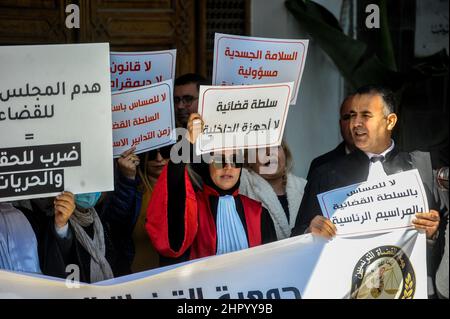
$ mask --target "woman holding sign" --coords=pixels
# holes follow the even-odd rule
[[[163,171],[154,189],[152,198],[148,207],[146,228],[154,246],[160,255],[161,265],[170,264],[203,257],[231,252],[267,243],[276,240],[276,235],[272,221],[266,209],[260,203],[238,193],[242,164],[236,161],[237,154],[231,151],[227,151],[213,157],[211,163],[189,164],[169,162]],[[199,114],[194,113],[189,117],[187,139],[192,145],[201,130],[201,119]],[[200,178],[199,183],[195,183],[196,177]],[[199,122],[194,127],[194,121]]]
[[[92,283],[109,279],[114,277],[112,266],[116,257],[115,250],[108,233],[104,228],[103,222],[94,207],[101,196],[100,192],[76,194],[66,191],[54,198],[54,229],[49,229],[42,245],[42,270],[44,274],[67,279],[67,274],[73,272],[73,279],[83,282]]]

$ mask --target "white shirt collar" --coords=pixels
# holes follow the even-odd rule
[[[395,144],[394,140],[391,139],[391,144],[386,150],[379,154],[378,154],[367,152],[364,153],[369,157],[370,160],[373,156],[380,156],[380,155],[385,157],[387,153],[388,153],[393,150],[394,146],[395,148]]]

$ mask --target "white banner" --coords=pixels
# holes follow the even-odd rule
[[[113,189],[113,172],[111,116],[111,97],[109,69],[109,44],[73,44],[67,45],[6,46],[0,47],[0,69],[3,75],[0,79],[0,201],[9,201],[55,195],[66,189],[74,193],[82,193],[98,191],[109,191]]]
[[[113,121],[112,125],[113,133],[113,143],[114,157],[118,157],[123,152],[131,147],[136,146],[136,154],[175,143],[176,139],[175,132],[175,128],[172,81],[168,80],[154,85],[120,91],[113,92],[112,97],[112,111]]]
[[[410,229],[396,231],[389,233],[346,238],[337,237],[328,242],[320,238],[308,234],[237,252],[203,259],[175,267],[163,268],[135,274],[90,285],[84,284],[76,288],[68,288],[74,286],[73,282],[29,275],[0,271],[0,298],[93,298],[132,299],[136,298],[159,299],[296,299],[304,298],[337,299],[345,298],[394,299],[427,298],[426,273],[426,236]]]
[[[212,85],[232,85],[263,84],[289,82],[294,81],[293,91],[290,102],[290,104],[295,104],[297,99],[301,78],[303,73],[308,46],[308,40],[279,39],[251,37],[231,35],[216,33],[215,37]]]
[[[366,232],[383,231],[411,226],[414,214],[420,212],[428,212],[428,202],[421,178],[417,169],[415,169],[387,176],[382,179],[368,181],[351,185],[323,193],[317,195],[318,199],[323,215],[330,219],[337,228],[337,234],[358,234]]]
[[[136,87],[144,86],[153,84],[168,80],[173,80],[175,75],[176,55],[176,49],[172,50],[143,52],[110,52],[111,60],[110,68],[111,76],[111,90],[116,91]]]
[[[220,150],[240,148],[253,148],[280,145],[282,138],[289,108],[289,103],[292,92],[293,82],[263,85],[229,86],[200,86],[199,99],[199,111],[205,123],[204,129],[197,142],[197,153],[202,154]]]

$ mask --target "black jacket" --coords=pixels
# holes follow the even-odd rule
[[[296,223],[292,233],[293,236],[303,234],[306,230],[314,217],[321,214],[321,210],[316,195],[327,191],[357,183],[366,181],[369,173],[369,159],[365,153],[359,150],[357,150],[346,156],[341,157],[331,162],[326,163],[316,169],[308,180],[300,207]],[[395,147],[392,151],[387,154],[383,163],[383,167],[387,175],[390,175],[415,168],[410,153],[405,152],[401,152]],[[419,169],[425,188],[429,202],[429,208],[439,210],[439,208],[432,195],[432,186],[426,183],[427,178],[422,175],[427,173]]]
[[[337,159],[346,155],[345,147],[345,143],[341,142],[335,149],[316,158],[311,162],[309,170],[307,176],[307,180],[311,180],[310,179],[314,170],[323,165],[329,162],[331,162]]]

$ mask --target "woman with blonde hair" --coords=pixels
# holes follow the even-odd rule
[[[292,155],[286,142],[283,140],[280,146],[263,149],[249,150],[247,157],[247,168],[243,169],[241,178],[240,193],[258,201],[268,210],[272,218],[275,228],[278,240],[290,237],[292,228],[294,227],[301,201],[303,196],[306,180],[294,175],[290,172],[293,165]]]

